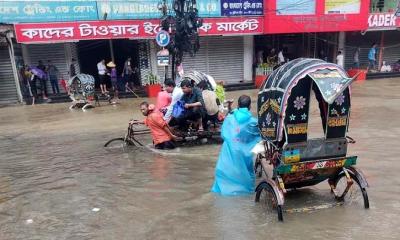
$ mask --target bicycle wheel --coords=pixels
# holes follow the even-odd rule
[[[278,216],[278,221],[283,221],[283,213],[282,206],[278,204],[277,196],[276,196],[275,192],[271,186],[266,182],[261,182],[257,187],[255,201],[261,203],[264,211],[268,214],[274,214],[274,212],[276,212]]]
[[[115,138],[110,140],[104,144],[104,147],[113,148],[122,147],[126,146],[126,143],[124,138]]]

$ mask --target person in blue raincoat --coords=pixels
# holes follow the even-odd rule
[[[257,126],[257,121],[252,115],[250,111],[251,100],[249,96],[243,95],[238,100],[238,108],[231,114],[226,117],[223,123],[222,128],[221,135],[224,141],[216,166],[215,173],[215,179],[211,191],[223,195],[242,195],[254,193],[255,181],[255,177],[253,165],[253,157],[251,150],[261,139],[259,130]]]

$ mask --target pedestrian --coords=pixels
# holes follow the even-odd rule
[[[344,57],[342,53],[342,51],[338,51],[338,56],[337,54],[336,61],[337,65],[338,65],[343,68],[344,68]]]
[[[157,96],[156,103],[156,108],[155,106],[156,111],[160,111],[163,115],[164,116],[166,114],[168,107],[171,103],[172,99],[172,96],[171,96],[175,87],[175,82],[171,79],[169,78],[164,81],[164,91],[160,91]]]
[[[76,69],[75,65],[76,63],[76,59],[72,58],[71,61],[71,62],[69,66],[69,77],[71,78],[75,76],[76,74]]]
[[[51,60],[48,60],[48,62],[47,71],[52,88],[53,94],[59,94],[60,92],[58,84],[58,78],[59,72],[58,68],[54,65],[52,64]]]
[[[107,92],[108,93],[106,85],[106,79],[107,69],[105,65],[105,61],[103,58],[101,61],[97,63],[97,66],[99,78],[100,84],[101,92],[104,96]]]
[[[28,65],[24,65],[21,69],[20,72],[22,79],[22,83],[25,95],[25,99],[30,99],[33,106],[35,103],[35,98],[33,94],[31,86],[32,74],[29,70],[29,69]],[[28,102],[27,100],[26,102]]]
[[[375,71],[376,63],[376,50],[377,44],[375,43],[373,43],[370,50],[369,49],[368,56],[369,64],[367,70],[367,71],[371,69],[371,71]]]
[[[118,86],[117,71],[116,66],[111,60],[107,65],[107,67],[111,68],[110,75],[111,80],[112,88],[114,92],[114,98],[117,99],[119,98],[118,93]]]
[[[253,117],[250,111],[251,103],[251,98],[246,95],[241,95],[238,100],[238,108],[226,117],[222,125],[221,136],[224,141],[220,152],[215,171],[215,179],[211,191],[223,195],[237,195],[250,194],[254,193],[255,177],[253,165],[253,158],[251,150],[261,139],[259,130],[257,126],[257,119]]]
[[[131,57],[128,57],[125,62],[124,65],[123,71],[122,72],[122,76],[124,80],[126,89],[127,88],[133,88],[133,70],[131,64]]]
[[[358,47],[354,53],[353,60],[353,64],[356,69],[359,69],[360,68],[360,64],[359,59],[360,48]]]
[[[40,61],[39,59],[37,68],[44,72],[44,75],[40,76],[39,79],[41,89],[41,93],[42,97],[44,100],[48,99],[47,86],[47,76],[46,67],[43,63],[41,59]]]

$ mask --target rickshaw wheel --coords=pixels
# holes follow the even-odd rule
[[[123,138],[115,138],[108,141],[108,142],[104,144],[104,147],[113,147],[120,146],[125,144],[125,139]]]
[[[263,171],[262,167],[261,162],[259,159],[259,156],[257,156],[257,158],[255,162],[254,169],[254,171],[257,177],[260,178],[262,177],[262,173]]]
[[[255,200],[256,202],[260,202],[261,199],[262,201],[263,206],[265,206],[265,211],[267,212],[271,212],[276,211],[278,215],[278,219],[279,221],[283,221],[283,210],[281,205],[278,205],[278,201],[275,192],[271,186],[266,182],[262,182],[257,186]]]
[[[349,172],[349,174],[353,182],[352,186],[349,189],[347,193],[343,195],[343,193],[345,189],[347,184],[347,180],[346,176],[344,172],[341,172],[336,179],[335,186],[336,191],[338,197],[335,198],[339,201],[342,201],[347,204],[353,204],[362,203],[363,204],[365,209],[369,209],[369,200],[368,195],[366,189],[361,186],[358,179],[355,177],[353,173]],[[362,200],[361,202],[361,198],[362,196]]]

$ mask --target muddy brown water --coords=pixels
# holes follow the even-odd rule
[[[399,157],[400,79],[387,79],[355,83],[353,87],[352,116],[349,135],[357,140],[357,144],[350,147],[349,154],[359,155],[358,166],[366,175],[370,185],[368,190],[371,208],[367,211],[358,206],[346,205],[308,212],[284,214],[284,223],[278,222],[275,215],[266,214],[261,205],[254,203],[254,196],[240,197],[218,197],[209,192],[213,179],[213,173],[220,146],[208,145],[179,149],[171,153],[157,153],[145,148],[120,148],[104,149],[103,144],[110,138],[123,136],[129,118],[139,118],[138,104],[141,100],[125,100],[115,107],[107,105],[84,112],[78,110],[70,111],[67,104],[7,107],[0,110],[0,239],[148,239],[364,239],[399,239],[400,207],[400,164]],[[326,183],[292,192],[287,197],[287,207],[297,208],[335,203]],[[229,97],[237,98],[242,93],[250,94],[255,101],[256,90],[228,93]],[[150,140],[146,138],[142,140],[148,144]]]

